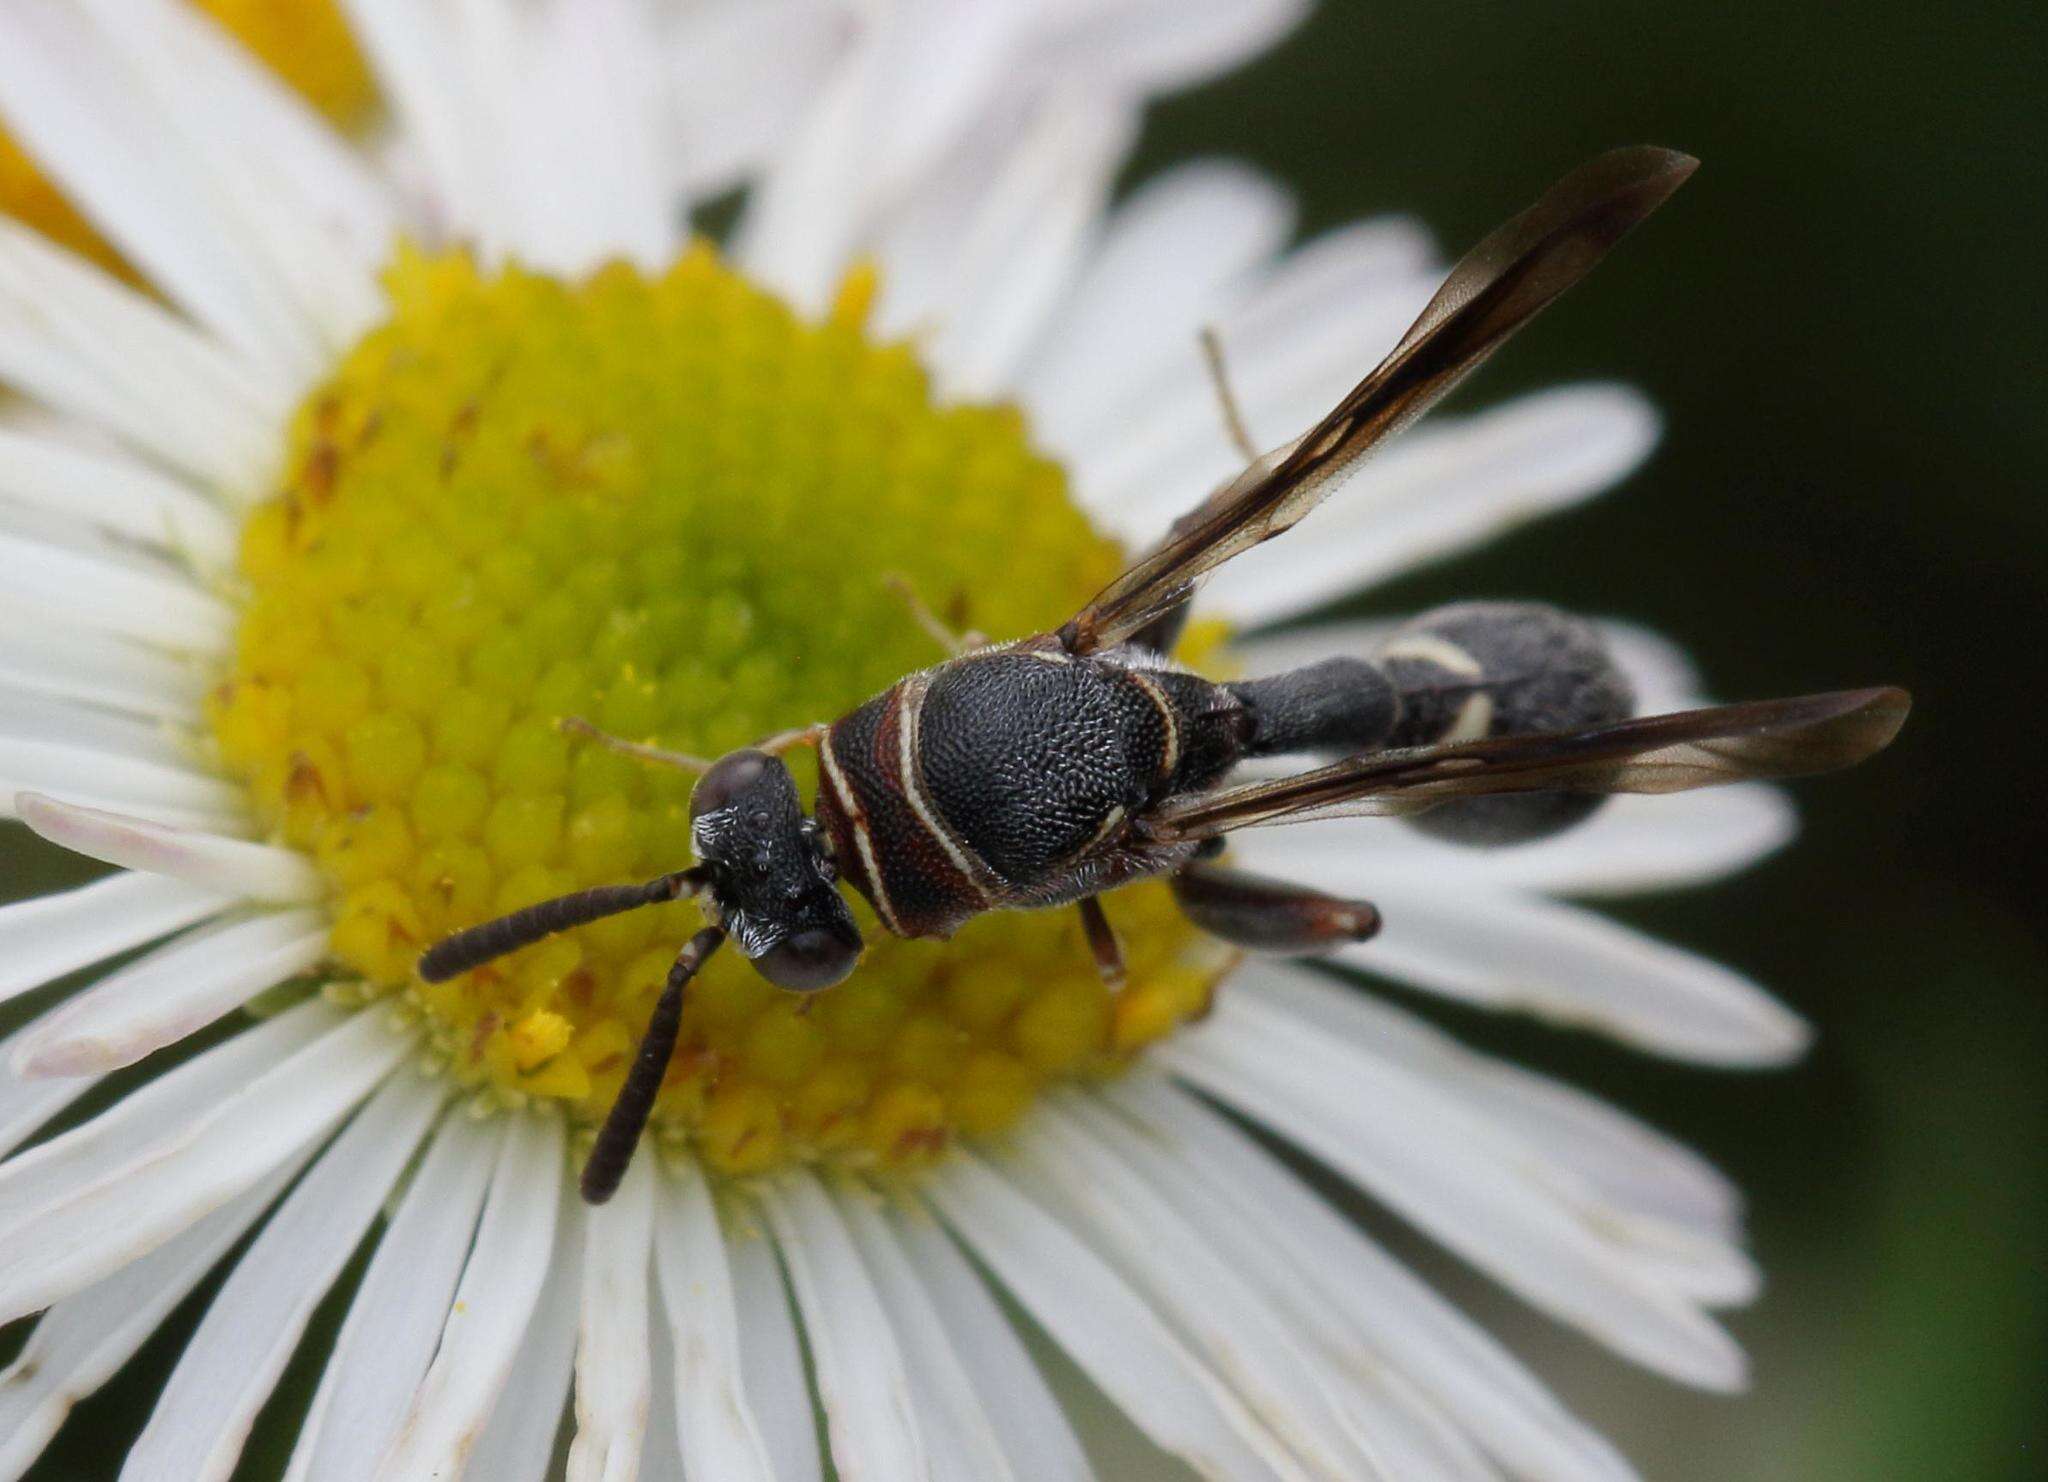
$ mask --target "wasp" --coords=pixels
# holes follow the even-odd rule
[[[1167,660],[1199,581],[1223,563],[1296,525],[1376,446],[1427,411],[1667,199],[1698,164],[1678,152],[1637,146],[1586,163],[1466,254],[1394,349],[1319,424],[1226,482],[1059,629],[1003,644],[978,643],[903,679],[848,714],[706,762],[620,741],[622,750],[702,769],[689,803],[695,864],[644,883],[602,887],[546,901],[451,936],[423,954],[420,975],[438,982],[560,931],[640,906],[692,896],[711,922],[683,945],[581,1176],[584,1198],[602,1203],[624,1175],[675,1047],[685,990],[704,962],[728,940],[773,984],[808,995],[846,979],[864,946],[839,882],[865,896],[885,930],[902,937],[944,937],[983,911],[1074,905],[1105,977],[1121,979],[1120,955],[1099,897],[1135,880],[1163,875],[1195,925],[1245,950],[1305,956],[1371,937],[1380,921],[1372,905],[1238,873],[1216,862],[1227,834],[1249,827],[1339,816],[1404,815],[1443,837],[1480,845],[1530,840],[1580,823],[1608,793],[1654,793],[1827,771],[1859,762],[1890,743],[1910,704],[1900,689],[1871,688],[1633,718],[1632,690],[1593,625],[1539,604],[1466,603],[1424,613],[1367,656],[1341,656],[1272,677],[1214,683]],[[1289,754],[1338,758],[1278,780],[1229,781],[1240,761]],[[821,765],[814,811],[808,815],[780,753],[813,745]]]

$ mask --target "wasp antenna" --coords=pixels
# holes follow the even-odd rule
[[[1252,435],[1231,382],[1220,332],[1214,325],[1204,325],[1198,333],[1198,339],[1226,433],[1246,464],[1256,463],[1262,454]]]
[[[622,739],[604,731],[580,716],[562,716],[557,718],[556,730],[563,734],[581,736],[617,753],[648,764],[701,774],[713,765],[712,759]]]
[[[430,983],[441,982],[538,941],[559,931],[645,906],[695,894],[704,881],[701,867],[664,875],[642,884],[597,887],[540,902],[447,937],[424,953],[417,964],[420,977]]]

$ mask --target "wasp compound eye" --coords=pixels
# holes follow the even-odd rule
[[[849,921],[798,931],[753,960],[758,971],[776,985],[792,991],[811,992],[834,986],[850,975],[862,951],[861,939]]]
[[[749,749],[730,753],[716,762],[697,782],[690,799],[691,817],[695,819],[767,792],[771,798],[777,798],[785,786],[794,797],[794,790],[783,763],[761,751]]]

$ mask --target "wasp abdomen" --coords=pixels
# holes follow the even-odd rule
[[[1470,602],[1447,605],[1422,614],[1397,629],[1380,648],[1376,658],[1400,694],[1400,718],[1389,744],[1407,746],[1511,734],[1554,732],[1624,719],[1633,711],[1634,692],[1594,624],[1542,603]]]
[[[1356,753],[1384,745],[1400,718],[1400,699],[1387,675],[1375,663],[1359,658],[1337,657],[1270,677],[1233,683],[1227,687],[1252,716],[1251,755],[1271,755],[1295,752]]]
[[[1434,609],[1397,628],[1371,657],[1339,657],[1274,676],[1226,686],[1247,712],[1250,728],[1247,755],[1307,752],[1350,754],[1532,733],[1553,733],[1623,720],[1633,712],[1633,690],[1593,625],[1545,604],[1473,601]],[[1445,803],[1409,820],[1427,832],[1468,844],[1501,844],[1537,838],[1581,821],[1599,805],[1596,796],[1556,792],[1493,796]]]
[[[1620,721],[1634,713],[1634,690],[1594,625],[1543,603],[1468,602],[1433,609],[1397,629],[1380,649],[1376,660],[1399,695],[1399,718],[1385,744],[1411,746],[1520,734],[1559,732]],[[1461,843],[1501,844],[1536,839],[1583,821],[1602,801],[1594,794],[1545,792],[1466,799],[1443,804],[1409,820],[1417,829]]]

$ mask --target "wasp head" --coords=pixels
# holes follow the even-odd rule
[[[820,827],[805,815],[793,781],[784,763],[762,751],[749,749],[725,755],[700,777],[691,797],[692,844],[708,875],[707,894],[725,930],[762,975],[787,990],[813,991],[834,985],[850,974],[862,950],[862,940],[847,904],[836,888],[837,873]]]

